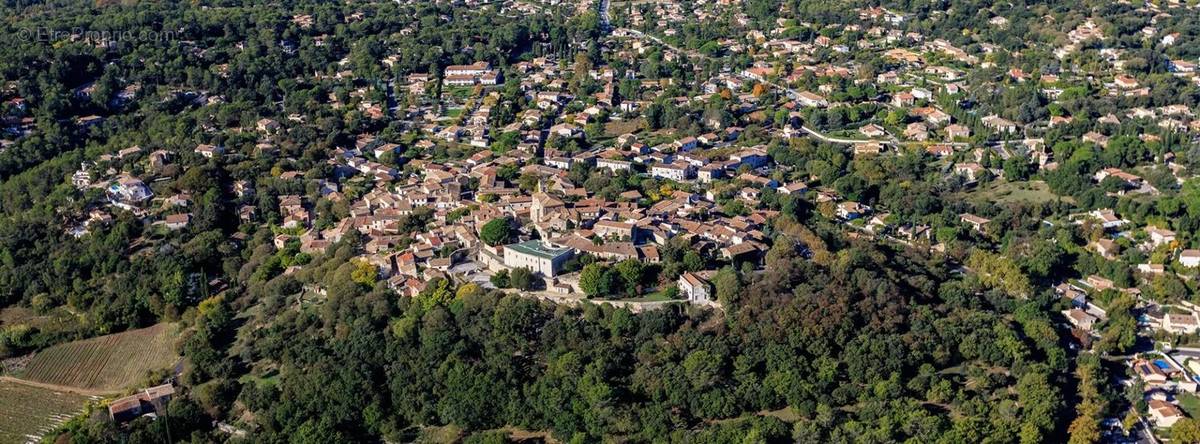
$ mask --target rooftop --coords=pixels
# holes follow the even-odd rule
[[[510,249],[518,253],[529,255],[544,259],[553,259],[569,252],[570,248],[556,248],[547,243],[545,243],[540,240],[531,240],[505,246],[506,249]]]

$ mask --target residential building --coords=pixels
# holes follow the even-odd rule
[[[710,302],[714,299],[708,281],[691,272],[685,272],[680,277],[677,284],[681,295],[686,300],[693,303],[706,303]]]

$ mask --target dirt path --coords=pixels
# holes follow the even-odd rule
[[[86,396],[109,396],[117,394],[117,392],[80,388],[60,385],[43,383],[15,378],[8,376],[0,376],[0,381],[9,382],[50,390],[66,392]]]

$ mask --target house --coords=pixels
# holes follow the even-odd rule
[[[885,129],[878,125],[874,124],[869,124],[860,128],[859,131],[864,136],[873,138],[878,137],[882,137],[886,135]]]
[[[503,246],[503,265],[509,268],[516,268],[525,267],[546,277],[553,277],[557,275],[565,262],[574,256],[574,249],[556,247],[540,240],[532,240]]]
[[[138,179],[130,176],[121,176],[110,185],[107,190],[107,195],[111,203],[122,208],[129,209],[152,198],[154,194],[145,183]]]
[[[681,162],[667,164],[656,164],[651,169],[651,174],[653,177],[670,179],[677,181],[683,181],[694,177],[695,168],[689,164]]]
[[[909,124],[908,124],[903,132],[904,137],[910,140],[919,141],[924,141],[929,138],[928,129],[925,124],[918,122],[914,122]]]
[[[628,161],[613,159],[605,159],[601,158],[596,160],[596,169],[608,169],[614,172],[624,170],[630,170],[632,167],[632,163]]]
[[[804,194],[808,190],[808,186],[803,182],[795,182],[779,188],[778,191],[781,194],[789,195],[794,194]]]
[[[698,145],[698,140],[694,137],[689,136],[678,140],[675,143],[677,147],[680,151],[689,151],[696,148]]]
[[[1161,264],[1142,263],[1137,265],[1138,272],[1148,274],[1161,274],[1165,273],[1165,266]]]
[[[476,77],[472,75],[446,75],[443,79],[443,83],[448,86],[470,86],[474,85],[476,81]]]
[[[1200,321],[1194,313],[1183,314],[1177,313],[1168,313],[1164,316],[1162,325],[1163,329],[1169,332],[1177,334],[1190,334],[1200,330]]]
[[[256,129],[260,132],[268,133],[277,131],[280,127],[280,124],[275,120],[268,118],[264,118],[256,121]]]
[[[1087,308],[1086,293],[1077,287],[1068,283],[1063,282],[1055,287],[1055,292],[1064,298],[1070,300],[1072,304],[1075,308]]]
[[[1166,229],[1162,229],[1155,226],[1149,226],[1145,230],[1149,236],[1152,246],[1157,247],[1171,243],[1176,240],[1176,232]]]
[[[872,142],[856,143],[854,145],[853,152],[856,157],[860,156],[871,155],[877,156],[882,153],[884,148],[882,144],[877,142],[871,141]]]
[[[480,61],[470,65],[450,65],[445,68],[445,76],[476,76],[481,75],[491,70],[491,67],[489,63],[484,61]]]
[[[1157,427],[1172,427],[1178,421],[1184,418],[1183,412],[1175,405],[1165,401],[1156,399],[1153,399],[1148,402],[1148,410],[1152,420]]]
[[[1062,313],[1072,325],[1086,331],[1091,331],[1096,322],[1100,319],[1078,308],[1073,308],[1068,310],[1062,311]]]
[[[1126,224],[1127,222],[1116,215],[1114,211],[1110,209],[1099,209],[1091,211],[1090,215],[1099,221],[1104,229],[1113,229]]]
[[[907,92],[901,92],[894,95],[891,102],[895,107],[902,108],[906,108],[911,106],[915,104],[916,99],[911,93]]]
[[[974,181],[981,177],[985,169],[977,163],[970,162],[968,163],[962,163],[954,165],[954,172],[959,175],[964,176],[969,181]]]
[[[853,220],[868,214],[871,210],[870,206],[851,201],[850,201],[840,203],[837,207],[837,216],[845,220]]]
[[[804,91],[797,94],[797,101],[802,105],[806,107],[823,107],[828,106],[828,102],[826,98],[817,94],[808,91]]]
[[[185,228],[190,222],[191,215],[187,213],[183,213],[181,214],[172,214],[165,217],[162,223],[163,226],[170,230],[179,230]]]
[[[1179,256],[1179,261],[1182,266],[1191,268],[1200,267],[1200,250],[1192,249],[1182,250]]]
[[[1168,67],[1169,71],[1176,73],[1191,73],[1197,71],[1197,63],[1191,62],[1184,60],[1173,60],[1169,62]]]
[[[1120,88],[1125,89],[1130,89],[1137,88],[1138,84],[1137,80],[1127,75],[1118,75],[1114,80],[1114,85]]]
[[[948,157],[954,153],[954,150],[952,146],[943,144],[937,144],[933,145],[930,145],[925,148],[926,152],[931,155],[938,158],[943,158]]]
[[[704,183],[708,183],[714,180],[723,178],[725,175],[724,167],[720,164],[716,163],[710,163],[698,169],[697,176],[700,181]]]
[[[1013,122],[995,115],[988,115],[981,119],[983,125],[988,128],[1001,133],[1015,133],[1018,129],[1017,125]]]
[[[629,240],[633,240],[636,228],[633,224],[622,222],[607,220],[601,220],[594,223],[592,229],[594,234],[603,238],[611,238]]]
[[[1092,244],[1097,253],[1107,259],[1114,259],[1118,251],[1118,245],[1110,239],[1105,239],[1101,238]]]
[[[769,159],[767,152],[760,148],[749,148],[730,155],[730,161],[736,162],[738,166],[746,165],[752,168],[757,168],[766,165]]]
[[[143,389],[137,393],[115,400],[108,407],[110,417],[114,422],[123,423],[143,415],[153,415],[157,416],[157,412],[164,411],[175,392],[171,384],[162,385]]]
[[[206,144],[200,144],[193,151],[207,158],[213,158],[222,155],[224,152],[224,148],[219,146],[215,146]]]
[[[1125,172],[1117,168],[1106,168],[1095,173],[1093,177],[1096,182],[1101,182],[1110,177],[1114,177],[1120,180],[1125,187],[1129,188],[1136,188],[1141,187],[1143,179],[1136,175]]]
[[[694,303],[707,303],[712,301],[713,295],[708,282],[694,273],[688,272],[684,272],[680,277],[677,284],[680,294],[688,301]]]
[[[1151,384],[1162,384],[1167,382],[1167,374],[1157,365],[1153,362],[1143,359],[1139,359],[1133,363],[1133,369],[1135,374],[1146,383]]]
[[[988,219],[968,213],[960,214],[960,221],[972,226],[975,231],[983,233],[984,229],[984,226],[990,222],[990,219]]]
[[[1097,292],[1101,292],[1106,290],[1115,288],[1115,284],[1112,280],[1093,274],[1085,278],[1084,283],[1091,287],[1091,288]]]
[[[962,138],[969,138],[971,134],[970,129],[964,125],[958,124],[950,124],[945,129],[946,137],[951,140]]]

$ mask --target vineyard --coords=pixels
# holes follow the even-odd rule
[[[31,381],[90,390],[119,391],[140,382],[148,371],[169,368],[178,361],[173,345],[177,329],[174,324],[165,323],[146,328],[57,345],[38,352],[28,364],[20,376]]]
[[[81,395],[44,389],[14,382],[0,380],[0,442],[7,443],[37,442],[39,438],[81,411],[87,398]]]

